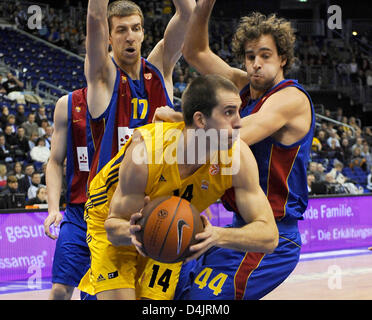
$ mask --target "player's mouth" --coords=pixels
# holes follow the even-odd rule
[[[133,47],[129,47],[125,49],[126,54],[131,55],[135,55],[136,53],[136,49]]]

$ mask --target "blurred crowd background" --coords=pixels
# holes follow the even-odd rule
[[[240,17],[254,10],[268,14],[274,12],[290,20],[296,31],[297,39],[295,53],[297,58],[288,78],[297,79],[309,92],[316,107],[317,123],[308,170],[308,189],[310,195],[359,194],[372,192],[372,22],[368,5],[346,2],[340,5],[342,12],[342,29],[331,30],[327,26],[329,0],[243,1],[227,1],[217,1],[210,24],[210,45],[212,50],[232,66],[244,68],[231,53],[231,39]],[[17,208],[38,204],[46,204],[45,169],[50,153],[50,143],[53,130],[53,113],[55,103],[60,96],[86,85],[83,71],[84,67],[86,18],[86,1],[41,2],[1,0],[0,8],[0,209]],[[154,46],[162,37],[166,26],[175,11],[171,0],[155,1],[136,1],[141,6],[145,17],[145,38],[141,54],[146,57]],[[176,67],[173,75],[176,107],[180,107],[179,99],[190,80],[199,74],[181,58]],[[29,6],[37,4],[42,10],[41,28],[30,28],[28,22],[32,13],[28,12]],[[351,6],[357,6],[359,10],[350,10]],[[60,205],[64,204],[63,194]]]

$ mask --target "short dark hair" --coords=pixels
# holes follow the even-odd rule
[[[182,109],[185,125],[193,125],[193,117],[195,112],[199,111],[207,117],[211,116],[213,108],[217,106],[219,102],[217,99],[217,91],[221,89],[239,94],[238,88],[228,79],[218,75],[203,75],[192,80],[185,90],[182,96]]]
[[[129,0],[120,0],[109,3],[107,15],[109,28],[109,32],[111,35],[112,25],[112,17],[116,16],[119,17],[124,17],[136,14],[140,16],[141,20],[141,25],[144,26],[144,16],[142,11],[140,7],[135,3]]]

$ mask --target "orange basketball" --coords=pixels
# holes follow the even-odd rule
[[[174,263],[184,260],[190,254],[189,247],[197,242],[194,235],[203,231],[203,224],[198,211],[191,203],[184,199],[174,196],[166,196],[153,199],[142,211],[143,216],[138,222],[141,226],[141,231],[137,233],[137,238],[143,245],[143,251],[150,257],[155,260],[166,263]]]

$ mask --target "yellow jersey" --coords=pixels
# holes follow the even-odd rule
[[[172,195],[179,196],[189,201],[201,212],[207,208],[223,195],[225,191],[232,186],[232,175],[228,174],[232,164],[232,156],[234,148],[224,151],[219,151],[212,160],[208,160],[191,175],[183,179],[180,176],[177,158],[177,148],[179,140],[185,127],[184,121],[176,123],[161,123],[149,124],[139,128],[135,129],[141,133],[148,157],[142,159],[148,162],[148,178],[145,193],[151,200],[161,196]],[[86,211],[90,218],[90,209],[100,206],[100,210],[95,215],[96,222],[103,224],[107,217],[110,202],[117,185],[119,178],[119,168],[128,147],[132,141],[132,137],[122,148],[118,153],[95,177],[90,184],[86,206]]]

